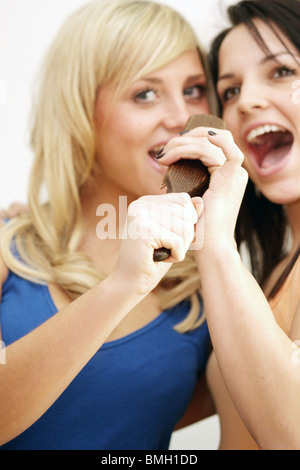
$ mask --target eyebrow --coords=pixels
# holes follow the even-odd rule
[[[153,83],[162,83],[163,81],[162,79],[154,77],[142,77],[141,76],[140,81],[145,81]],[[206,77],[205,73],[186,77],[186,82],[189,81],[195,81],[204,78],[202,77],[206,78]]]
[[[263,65],[268,62],[273,60],[277,61],[275,60],[280,56],[284,55],[288,55],[292,57],[295,59],[300,57],[295,54],[290,53],[292,52],[286,51],[284,51],[276,54],[270,54],[265,56],[259,63],[259,65]],[[227,73],[229,74],[225,74],[217,78],[217,80],[218,82],[225,79],[231,79],[235,77],[235,75],[231,73]]]
[[[229,74],[222,75],[222,76],[217,78],[217,82],[220,82],[218,81],[229,79],[234,78],[235,75],[233,74],[227,73]]]
[[[161,79],[153,77],[143,77],[138,80],[139,81],[145,81],[153,83],[161,83],[162,81]]]
[[[260,65],[262,65],[269,61],[278,59],[276,58],[283,55],[288,55],[292,57],[294,59],[296,59],[297,56],[298,58],[300,57],[295,54],[294,54],[289,51],[285,51],[275,54],[270,54],[266,56],[260,61]]]
[[[203,78],[206,79],[206,74],[204,73],[200,74],[194,76],[190,76],[186,78],[188,79],[185,81],[194,81],[199,80]]]

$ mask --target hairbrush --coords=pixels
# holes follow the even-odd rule
[[[206,166],[200,161],[200,160],[182,159],[170,165],[164,179],[163,184],[167,189],[167,193],[182,192],[187,192],[191,197],[202,196],[208,188],[210,179],[210,175]],[[210,127],[220,129],[226,129],[226,125],[224,121],[217,116],[206,114],[198,114],[190,116],[185,127],[186,131],[199,127]],[[154,249],[154,253],[153,257],[154,261],[162,261],[168,258],[172,250],[165,248]]]

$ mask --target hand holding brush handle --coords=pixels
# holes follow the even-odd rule
[[[166,187],[168,193],[181,192],[186,192],[192,197],[198,196],[202,197],[205,192],[208,188],[210,179],[210,175],[206,166],[199,160],[182,159],[170,165],[164,179],[164,184]],[[185,129],[187,131],[199,127],[211,127],[219,129],[226,129],[226,125],[224,121],[216,116],[205,114],[198,114],[190,116],[188,120]],[[165,261],[171,254],[170,249],[164,248],[155,249],[153,256],[154,261]]]

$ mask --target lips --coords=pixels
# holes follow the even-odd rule
[[[160,145],[152,148],[148,151],[148,154],[150,158],[149,161],[151,166],[157,171],[161,173],[164,171],[166,171],[166,167],[162,167],[155,159],[155,156],[156,158],[158,152],[164,147],[164,145]]]
[[[256,166],[261,172],[275,171],[283,166],[293,144],[294,138],[291,132],[280,126],[272,124],[264,124],[251,129],[246,135],[247,145],[250,152],[250,155]]]

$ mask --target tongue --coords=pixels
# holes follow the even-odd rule
[[[274,165],[280,161],[288,152],[289,148],[290,150],[290,145],[284,145],[277,148],[275,148],[268,152],[266,154],[263,158],[261,162],[261,168],[268,168]]]
[[[288,152],[293,142],[293,138],[291,133],[285,132],[287,133],[272,133],[266,134],[257,138],[256,144],[252,147],[256,154],[261,168],[268,168],[274,165],[280,161]]]

